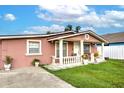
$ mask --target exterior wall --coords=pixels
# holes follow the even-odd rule
[[[67,41],[77,41],[84,40],[84,43],[87,42],[91,44],[91,53],[96,53],[97,51],[97,46],[95,46],[95,43],[93,45],[93,42],[95,42],[97,43],[98,41],[98,43],[102,41],[100,41],[94,37],[90,35],[89,34],[89,39],[87,40],[85,40],[85,36],[83,35],[79,35],[77,36],[66,38]],[[72,54],[73,53],[73,46],[73,44],[71,48],[72,48],[71,50],[70,48],[71,51],[72,50],[72,51],[69,52]]]
[[[93,44],[91,44],[91,53],[96,53],[97,51],[97,46],[96,46]]]
[[[13,62],[12,66],[15,68],[24,67],[31,66],[31,63],[34,58],[36,58],[40,59],[41,63],[44,64],[50,64],[51,60],[51,56],[55,55],[54,54],[54,50],[55,52],[54,48],[54,44],[51,43],[47,41],[47,38],[36,38],[34,39],[20,39],[6,40],[2,40],[2,52],[1,50],[2,56],[2,60],[4,60],[6,55],[10,56],[14,59]],[[41,40],[41,49],[42,55],[35,56],[33,55],[26,55],[26,44],[27,40]]]
[[[68,42],[68,55],[71,56],[72,56],[73,51],[74,53],[73,48],[74,42]],[[96,53],[97,51],[97,46],[95,46],[95,45],[91,43],[91,53]]]
[[[45,37],[43,38],[37,38],[21,39],[12,39],[4,40],[0,41],[0,68],[4,67],[3,66],[3,61],[7,55],[12,57],[14,59],[12,65],[13,68],[17,68],[31,66],[31,63],[34,58],[36,58],[40,60],[42,64],[50,64],[52,61],[52,56],[56,55],[55,54],[55,43],[53,42],[48,42],[47,39],[49,38]],[[27,50],[26,47],[27,40],[41,40],[41,49],[42,55],[36,55],[38,56],[34,55],[26,55]],[[73,41],[78,41],[84,39],[84,35],[78,35],[80,36],[70,37],[72,38],[67,38],[67,40],[73,40],[68,42],[68,56],[71,56],[73,52]],[[85,40],[84,42],[101,42],[94,37],[90,36],[88,40],[87,41]],[[95,48],[92,44],[91,47],[91,52],[95,53],[96,51],[96,46]]]

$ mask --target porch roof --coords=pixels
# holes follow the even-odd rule
[[[85,34],[89,34],[93,36],[97,39],[101,41],[102,42],[108,43],[109,42],[97,34],[92,31],[88,30],[89,31],[85,31],[73,34],[69,35],[63,36],[54,37],[50,39],[47,40],[49,41],[53,41],[57,40],[64,39],[76,36]]]

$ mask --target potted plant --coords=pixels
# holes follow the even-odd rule
[[[94,54],[94,63],[98,63],[97,59],[99,58],[99,53],[97,52],[95,53]]]
[[[40,60],[35,58],[32,62],[32,65],[36,67],[38,67],[40,63]]]
[[[86,66],[88,63],[88,54],[84,54],[83,56],[82,54],[83,62]]]
[[[5,71],[9,71],[10,70],[13,59],[14,58],[9,57],[11,56],[6,56],[5,58],[4,65]]]

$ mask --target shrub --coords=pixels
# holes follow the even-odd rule
[[[44,68],[44,66],[48,65],[46,64],[40,64],[39,66]]]
[[[88,59],[88,54],[83,54],[82,57],[84,59]]]
[[[109,57],[105,57],[105,60],[109,60]]]
[[[35,58],[32,62],[32,65],[35,66],[35,62],[40,62],[40,60]]]
[[[13,60],[14,59],[9,56],[6,56],[5,59],[4,63],[7,64],[11,64]]]
[[[93,54],[95,55],[94,56],[95,58],[99,56],[99,53],[97,52]]]

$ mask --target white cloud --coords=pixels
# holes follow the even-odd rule
[[[24,31],[24,34],[35,34],[40,33],[45,34],[47,31],[56,32],[64,31],[64,28],[66,27],[54,24],[50,26],[34,26],[27,28],[28,29]]]
[[[102,23],[102,19],[100,19],[100,17],[95,13],[97,12],[92,11],[94,12],[91,12],[82,16],[81,16],[74,21],[78,23],[94,26],[97,27],[102,26],[103,28],[104,24]]]
[[[24,30],[26,31],[23,31],[24,34],[38,34],[34,31]]]
[[[4,19],[8,21],[12,21],[16,20],[16,19],[15,15],[11,14],[5,14],[4,17]]]
[[[124,23],[123,19],[124,21],[124,11],[117,11],[111,10],[113,11],[105,11],[105,14],[101,16],[103,17],[100,17],[105,19],[105,22],[103,23],[107,23],[108,26],[117,27],[123,27]]]
[[[48,20],[46,21],[61,22],[67,23],[69,22],[78,24],[78,23],[82,25],[85,24],[83,25],[88,25],[88,26],[90,25],[94,27],[124,27],[124,22],[121,20],[124,20],[124,11],[117,11],[113,10],[109,11],[111,10],[101,11],[103,12],[98,14],[95,10],[91,9],[87,6],[85,6],[84,7],[83,2],[84,1],[80,0],[76,2],[71,0],[67,0],[62,2],[61,0],[61,2],[58,0],[53,0],[48,3],[52,4],[50,6],[47,2],[46,4],[47,1],[43,2],[39,7],[39,11],[37,12],[37,16],[41,19]],[[45,12],[42,11],[45,10]]]
[[[105,13],[104,17],[108,18],[109,19],[115,19],[113,20],[119,19],[120,20],[124,19],[124,11],[117,11],[111,10],[113,11],[105,11]]]
[[[94,11],[92,12],[91,12],[78,18],[77,17],[77,22],[79,22],[83,24],[91,25],[95,27],[123,27],[124,22],[121,20],[124,20],[124,11],[104,11],[104,14],[98,14]]]
[[[95,32],[96,31],[95,28],[87,26],[88,27],[83,27],[82,26],[81,31],[84,31],[91,30]]]
[[[118,23],[112,24],[114,27],[123,27],[123,25]]]
[[[82,0],[77,0],[79,1],[73,0],[74,1],[70,0],[62,1],[57,0],[53,0],[48,3],[45,3],[48,1],[43,1],[43,3],[39,6],[39,10],[41,10],[39,11],[37,16],[42,19],[48,20],[51,21],[57,21],[61,22],[65,21],[66,22],[74,20],[78,17],[85,13],[87,11],[89,11],[88,7],[84,6]],[[47,10],[48,11],[44,13],[40,12],[43,10]],[[50,6],[49,4],[50,2]]]
[[[50,26],[33,26],[29,27],[24,31],[22,32],[25,34],[37,34],[42,33],[40,34],[45,34],[49,31],[54,32],[59,32],[64,31],[64,28],[66,27],[54,24]],[[94,27],[88,26],[84,27],[81,27],[81,28],[80,32],[81,31],[91,30],[95,32],[96,31]]]

